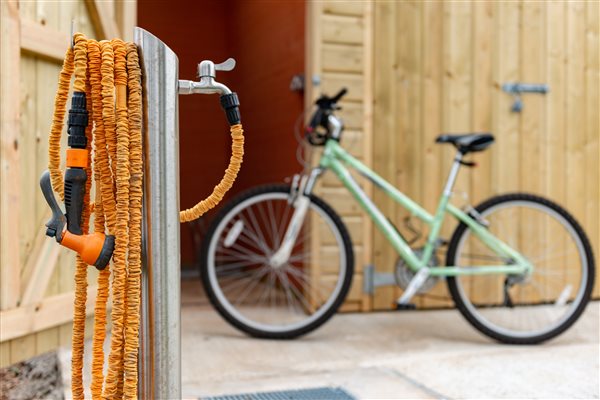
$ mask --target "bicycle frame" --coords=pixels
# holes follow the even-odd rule
[[[444,190],[439,201],[436,213],[432,215],[342,148],[336,139],[328,139],[317,170],[313,170],[306,186],[306,192],[310,192],[318,175],[325,169],[329,169],[336,175],[374,222],[378,228],[412,270],[416,272],[425,267],[428,268],[428,275],[435,276],[448,276],[490,274],[520,274],[531,273],[533,266],[529,261],[518,252],[492,234],[486,227],[463,211],[449,203],[452,190],[462,159],[462,155],[459,151],[455,158]],[[481,265],[465,267],[455,266],[442,266],[427,267],[434,251],[443,220],[446,213],[450,214],[460,221],[466,224],[479,239],[489,248],[506,261],[506,265]],[[416,255],[392,224],[360,187],[349,172],[348,167],[355,170],[370,181],[392,199],[429,226],[429,234],[421,258]]]

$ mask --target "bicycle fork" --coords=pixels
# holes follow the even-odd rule
[[[323,168],[314,168],[310,174],[295,175],[292,182],[289,202],[294,207],[294,211],[280,246],[271,257],[269,262],[272,267],[278,268],[287,263],[302,227],[310,204],[310,196],[317,178],[322,174]]]

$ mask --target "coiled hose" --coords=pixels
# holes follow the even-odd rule
[[[71,78],[74,74],[73,91],[85,93],[88,114],[92,116],[86,130],[88,157],[86,172],[88,177],[93,177],[95,192],[94,204],[90,202],[92,179],[86,181],[81,227],[84,234],[90,232],[90,215],[94,213],[94,231],[114,235],[116,239],[112,267],[100,271],[98,278],[98,292],[94,310],[95,314],[92,351],[93,355],[91,392],[93,399],[133,399],[137,397],[139,331],[140,315],[142,186],[143,173],[142,156],[142,99],[141,72],[136,45],[118,39],[98,41],[89,39],[77,32],[73,39],[74,46],[68,49],[60,72],[53,119],[49,139],[49,169],[53,188],[64,200],[64,181],[61,167],[60,145]],[[72,394],[74,399],[84,399],[83,377],[84,333],[86,315],[87,265],[78,254],[76,263],[74,314],[72,344]],[[242,124],[231,125],[232,155],[224,176],[207,199],[180,213],[180,222],[195,220],[220,202],[235,180],[242,162],[244,138]],[[111,342],[107,376],[103,372],[107,306],[111,271],[112,275],[112,321]]]

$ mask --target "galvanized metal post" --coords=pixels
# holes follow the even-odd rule
[[[179,181],[178,104],[178,59],[174,52],[155,36],[137,26],[134,31],[134,40],[139,50],[142,70],[144,115],[143,120],[144,182],[142,256],[143,260],[142,287],[142,320],[140,334],[139,383],[139,399],[181,399],[180,287]]]

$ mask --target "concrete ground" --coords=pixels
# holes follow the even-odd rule
[[[291,341],[277,341],[252,339],[232,328],[213,310],[194,294],[199,290],[192,281],[184,283],[182,318],[182,375],[183,393],[186,398],[326,386],[339,387],[361,399],[480,398],[599,398],[600,345],[599,328],[600,302],[592,302],[576,325],[553,341],[537,346],[510,346],[496,343],[479,334],[455,310],[388,312],[336,315],[320,329],[304,337]]]
[[[276,341],[252,339],[232,328],[215,312],[201,295],[200,283],[196,280],[186,280],[182,286],[182,388],[185,399],[220,395],[329,386],[340,387],[360,399],[483,398],[533,398],[588,399],[599,398],[600,345],[599,330],[600,302],[592,302],[577,324],[555,340],[536,346],[512,346],[498,344],[480,335],[455,310],[388,312],[337,315],[315,332],[294,341]],[[62,363],[66,398],[70,396],[70,351],[63,350],[58,352]],[[86,346],[86,357],[91,358],[90,346]]]

